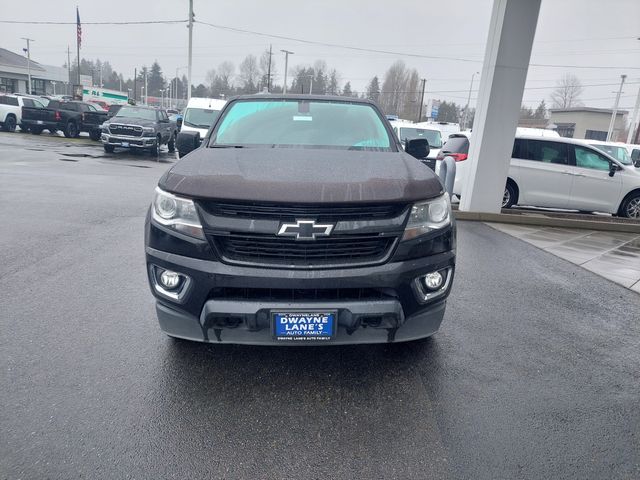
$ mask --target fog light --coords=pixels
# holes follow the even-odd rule
[[[435,290],[441,287],[444,281],[443,275],[439,272],[431,272],[424,276],[423,279],[425,286],[430,290]]]
[[[160,276],[160,282],[162,286],[168,289],[173,289],[179,286],[181,279],[181,275],[173,271],[168,270],[164,270]]]

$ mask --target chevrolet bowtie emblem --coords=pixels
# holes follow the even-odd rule
[[[314,220],[296,220],[296,224],[290,223],[283,223],[280,228],[277,235],[295,237],[296,240],[314,240],[318,237],[329,236],[335,226],[331,224],[316,224]]]

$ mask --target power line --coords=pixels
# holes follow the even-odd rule
[[[151,20],[149,21],[132,21],[110,22],[89,22],[83,21],[81,25],[133,25],[156,24],[173,24],[186,23],[188,20]],[[42,21],[26,21],[4,20],[0,20],[0,23],[7,24],[16,24],[39,25],[76,25],[76,22]]]

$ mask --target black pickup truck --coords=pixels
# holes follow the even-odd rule
[[[107,112],[98,110],[95,106],[87,102],[51,100],[46,108],[22,107],[22,124],[29,128],[32,133],[37,135],[46,129],[53,133],[62,130],[66,138],[71,138],[79,136],[80,132],[88,132],[92,140],[99,140],[101,132],[100,127],[107,118]]]

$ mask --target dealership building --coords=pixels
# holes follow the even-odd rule
[[[44,95],[61,94],[68,92],[68,86],[69,74],[67,69],[62,67],[44,65],[31,60],[29,63],[25,56],[0,48],[0,92],[11,93],[27,93],[27,84],[30,71],[32,87],[31,90],[33,94]]]

